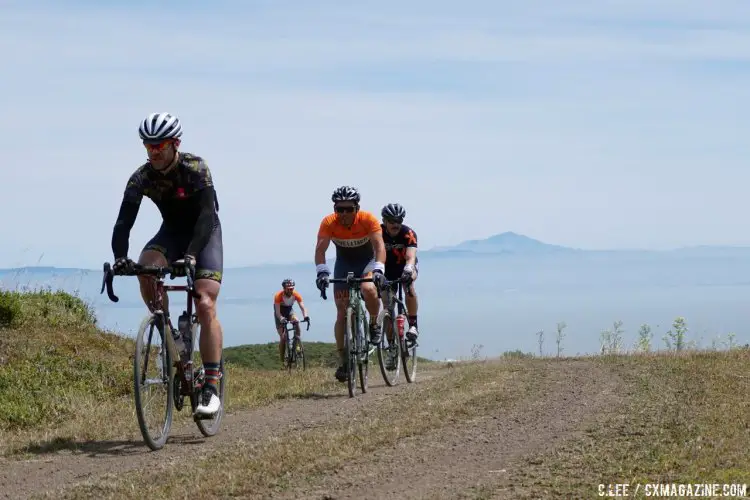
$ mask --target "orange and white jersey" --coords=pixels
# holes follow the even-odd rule
[[[374,254],[369,234],[374,233],[383,233],[380,223],[372,213],[359,210],[351,227],[345,227],[338,222],[337,213],[332,213],[323,219],[319,228],[318,237],[327,237],[333,242],[336,248],[336,260],[365,260],[374,258]]]
[[[301,295],[295,289],[290,296],[285,295],[283,290],[277,292],[274,296],[274,304],[278,304],[287,307],[291,307],[294,305],[295,301],[301,303],[303,299]]]

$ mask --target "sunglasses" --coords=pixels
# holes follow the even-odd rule
[[[356,209],[356,207],[352,206],[335,206],[334,209],[336,213],[353,213]]]
[[[383,219],[385,223],[395,225],[401,225],[403,221],[401,220],[392,219],[388,218],[385,218]]]
[[[165,149],[171,144],[172,144],[172,141],[165,141],[158,143],[154,144],[150,143],[144,143],[144,146],[147,150],[152,151],[161,151]]]

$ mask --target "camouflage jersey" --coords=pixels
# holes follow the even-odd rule
[[[112,238],[112,248],[116,259],[126,256],[129,246],[129,234],[135,222],[140,205],[144,195],[152,200],[163,217],[162,229],[180,239],[189,238],[188,253],[194,255],[203,249],[216,229],[221,227],[218,216],[219,206],[210,171],[205,161],[200,156],[181,152],[177,163],[166,174],[155,170],[148,161],[137,169],[128,180]]]
[[[150,162],[145,163],[134,172],[127,183],[124,195],[124,200],[139,205],[144,195],[152,200],[162,215],[163,225],[173,230],[182,231],[192,234],[201,209],[197,193],[205,188],[213,187],[212,176],[206,163],[201,157],[188,153],[180,153],[179,161],[168,173],[163,174],[152,168]],[[218,200],[215,200],[215,209],[218,213]]]

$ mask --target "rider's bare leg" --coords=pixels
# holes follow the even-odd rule
[[[153,312],[151,305],[153,298],[155,277],[151,276],[139,275],[137,278],[139,282],[141,295],[144,302],[151,312]],[[154,250],[146,250],[141,253],[138,262],[140,265],[151,266],[168,266],[167,258],[161,252]],[[169,298],[167,293],[164,293],[162,299],[165,314],[169,312]]]
[[[200,347],[201,358],[206,369],[206,383],[216,389],[220,375],[217,368],[215,374],[213,368],[220,366],[223,342],[223,331],[216,313],[216,303],[220,289],[220,283],[210,279],[197,279],[195,283],[195,290],[202,298],[195,299],[196,313],[201,326]]]

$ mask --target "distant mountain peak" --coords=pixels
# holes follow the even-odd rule
[[[469,240],[459,243],[458,245],[446,247],[437,247],[432,251],[444,253],[442,252],[497,254],[531,254],[568,252],[577,251],[572,248],[544,243],[528,236],[511,231],[507,231],[483,239]]]

